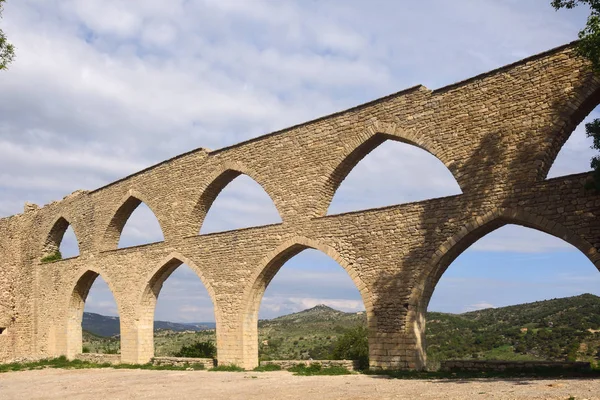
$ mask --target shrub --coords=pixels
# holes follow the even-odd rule
[[[90,353],[91,351],[89,347],[85,346],[82,349],[82,353]]]
[[[262,372],[279,371],[282,369],[280,365],[272,364],[265,364],[267,365],[262,365],[255,368],[254,371],[258,372]]]
[[[320,363],[313,363],[308,366],[302,363],[288,369],[288,370],[296,375],[302,376],[325,375],[347,375],[352,373],[344,367],[338,366],[333,366],[325,368],[324,369]]]
[[[210,369],[209,371],[222,372],[242,372],[246,371],[243,368],[238,366],[234,364],[229,364],[231,365],[224,365],[215,367]]]
[[[56,261],[62,260],[62,255],[60,251],[58,250],[55,251],[55,252],[44,257],[41,260],[42,263],[48,263]]]
[[[357,326],[346,331],[336,342],[330,358],[339,360],[343,359],[354,360],[358,360],[359,366],[358,364],[359,369],[367,369],[369,366],[368,332],[366,327],[362,326]]]
[[[180,350],[175,353],[175,357],[201,358],[215,358],[217,350],[213,342],[209,340],[205,342],[197,342],[189,346],[182,346]]]

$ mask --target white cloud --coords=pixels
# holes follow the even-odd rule
[[[473,244],[470,248],[471,250],[485,252],[505,252],[528,253],[544,253],[560,251],[567,251],[580,252],[576,248],[563,240],[548,234],[536,230],[515,225],[507,225],[489,234]]]
[[[373,99],[421,83],[433,89],[573,40],[585,20],[585,10],[556,14],[546,2],[497,1],[487,0],[452,3],[440,0],[408,3],[373,0],[368,3],[352,0],[340,3],[295,1],[175,0],[168,3],[157,0],[47,0],[8,1],[2,21],[4,30],[17,48],[17,58],[9,71],[0,73],[0,216],[21,212],[25,200],[45,204],[78,189],[93,189],[172,156],[197,147],[218,148]],[[344,197],[330,212],[340,212],[457,193],[457,186],[447,171],[418,156],[419,150],[382,147],[354,171],[338,194]],[[236,181],[215,206],[216,220],[207,224],[207,231],[230,229],[236,224],[255,225],[280,221],[265,193]],[[357,300],[341,295],[353,285],[334,276],[317,281],[307,273],[293,278],[283,273],[282,287],[294,288],[289,310],[319,301],[352,310]],[[550,251],[567,248],[561,243],[516,234],[477,243],[473,248],[482,251]],[[575,172],[573,166],[586,164],[590,154],[581,130],[566,144],[567,161],[556,161],[557,174]],[[130,221],[131,244],[137,241],[156,241],[162,236],[149,214]],[[299,294],[303,284],[316,287],[319,293]],[[171,304],[158,314],[168,317],[177,308]],[[328,281],[336,294],[326,302]],[[397,179],[389,186],[390,170]]]
[[[293,313],[297,312],[323,304],[335,309],[346,312],[355,312],[364,311],[364,306],[361,300],[345,299],[318,298],[308,297],[288,297],[284,296],[278,297],[265,296],[262,301],[261,305],[260,314],[261,319],[267,318],[271,318],[278,315]]]
[[[491,308],[495,308],[493,304],[488,303],[484,301],[466,306],[463,311],[465,312],[474,311]]]

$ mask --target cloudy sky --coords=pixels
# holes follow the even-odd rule
[[[183,152],[199,147],[216,149],[365,102],[417,84],[438,88],[574,40],[585,21],[587,9],[555,12],[546,0],[425,0],[417,2],[381,0],[287,0],[128,0],[8,0],[0,26],[16,46],[17,58],[9,70],[0,74],[0,217],[20,213],[26,200],[42,205],[78,189],[93,189]],[[590,292],[600,294],[600,275],[583,255],[563,241],[529,229],[507,226],[480,240],[455,261],[441,280],[430,306],[432,310],[456,312]],[[408,145],[386,142],[361,162],[342,185],[329,209],[330,214],[461,193],[451,174],[432,156]],[[268,318],[324,303],[349,312],[364,308],[357,290],[341,267],[320,252],[307,250],[288,262],[268,287],[259,316]],[[250,178],[240,177],[229,185],[215,203],[201,230],[205,233],[276,222],[280,219],[269,197]],[[190,270],[183,266],[166,282],[157,306],[156,319],[178,321],[210,321],[215,319],[206,290]],[[568,141],[551,172],[552,177],[589,170],[590,144],[581,126]],[[132,216],[120,242],[121,247],[159,240],[163,236],[149,209],[142,207]],[[96,281],[85,310],[114,315],[117,311],[105,283]],[[64,255],[73,255],[76,251],[73,238],[65,238]]]

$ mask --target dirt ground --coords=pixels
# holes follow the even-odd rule
[[[362,375],[340,376],[317,376],[311,377],[293,376],[290,372],[241,373],[194,371],[189,372],[99,369],[95,370],[61,370],[47,369],[36,371],[15,372],[0,374],[0,399],[101,399],[105,400],[132,399],[292,399],[344,400],[365,399],[554,399],[568,400],[572,395],[575,399],[600,399],[600,380],[491,380],[448,381],[399,380]]]

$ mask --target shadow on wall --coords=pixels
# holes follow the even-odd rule
[[[555,136],[555,127],[549,126],[531,140],[519,140],[519,147],[509,146],[518,134],[514,127],[507,126],[505,131],[488,132],[470,157],[463,161],[457,169],[467,176],[468,187],[463,188],[464,193],[459,199],[453,215],[447,215],[447,211],[439,209],[439,204],[432,202],[423,203],[419,225],[426,231],[421,241],[422,245],[411,246],[411,251],[400,260],[403,266],[402,271],[392,276],[381,275],[374,286],[375,294],[374,312],[377,328],[375,338],[378,343],[384,343],[387,335],[404,337],[410,345],[414,345],[414,358],[409,356],[405,365],[395,367],[424,369],[426,365],[425,317],[429,301],[439,278],[454,259],[479,238],[507,223],[507,220],[498,219],[474,231],[471,238],[463,238],[459,246],[454,246],[438,265],[422,265],[432,259],[439,246],[456,233],[476,216],[481,216],[490,211],[510,206],[510,195],[514,188],[525,192],[533,182],[544,180],[541,175],[549,169],[549,157],[555,157],[570,133],[595,105],[586,102],[572,116],[565,116],[566,104],[562,101],[556,101],[551,107],[555,114],[567,119],[564,129],[571,129],[555,142],[549,151],[534,140]],[[412,294],[409,301],[404,303],[405,296],[390,296],[389,293],[398,293],[398,282],[411,282]],[[396,344],[394,349],[386,349],[387,361],[391,356],[404,360],[406,345]],[[414,272],[420,270],[424,271],[415,276]],[[427,223],[433,219],[435,224]]]

